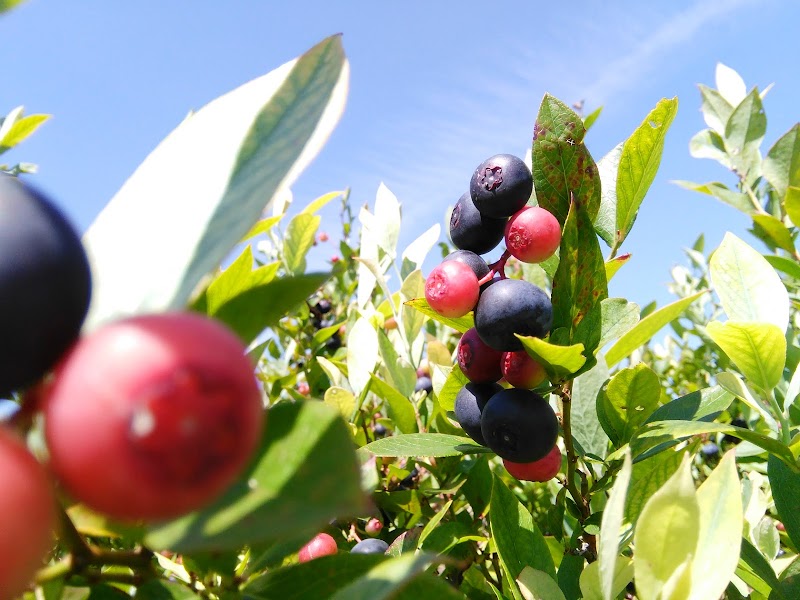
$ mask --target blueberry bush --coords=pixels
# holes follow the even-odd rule
[[[625,242],[656,173],[678,99],[661,99],[635,130],[595,162],[585,136],[600,112],[583,115],[547,94],[533,120],[531,155],[479,157],[443,227],[435,222],[406,248],[398,248],[403,207],[383,184],[371,205],[356,210],[349,190],[331,192],[296,209],[290,187],[332,132],[346,101],[349,65],[336,35],[294,60],[208,104],[185,119],[143,162],[75,246],[74,235],[21,163],[0,173],[0,298],[3,330],[62,335],[45,354],[22,333],[6,334],[2,386],[16,408],[0,425],[0,599],[335,599],[382,598],[510,600],[790,599],[800,597],[800,461],[800,323],[797,310],[800,258],[794,244],[800,222],[800,125],[783,134],[765,151],[764,91],[748,90],[736,71],[718,64],[716,87],[699,86],[706,128],[689,142],[693,156],[716,160],[729,172],[728,182],[677,183],[721,201],[752,219],[751,241],[729,234],[709,253],[701,235],[672,275],[673,303],[643,306],[608,295],[608,283],[620,269],[640,269]],[[14,111],[0,123],[0,152],[15,146],[47,118]],[[91,266],[91,282],[49,277],[53,265],[78,269],[85,259]],[[66,316],[59,303],[69,284],[91,296]],[[339,206],[340,233],[322,232],[320,210]],[[70,252],[51,252],[29,240],[38,226]],[[309,270],[314,245],[330,249],[326,269]],[[502,258],[489,264],[481,256],[503,243]],[[22,302],[19,282],[35,282]],[[424,274],[429,254],[441,263]],[[31,260],[8,262],[14,252]]]

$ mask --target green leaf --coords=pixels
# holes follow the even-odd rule
[[[707,325],[706,330],[708,334],[733,362],[749,382],[767,392],[775,387],[781,379],[786,358],[786,340],[781,330],[775,324],[760,322],[740,322],[728,321],[724,323],[713,321]]]
[[[768,475],[773,498],[778,515],[785,528],[786,532],[796,548],[800,545],[800,513],[797,509],[797,501],[800,496],[800,473],[792,470],[782,461],[771,455],[768,461]]]
[[[383,438],[366,445],[361,448],[377,456],[388,457],[430,457],[461,456],[465,454],[491,452],[467,437],[446,434],[430,433],[415,433]]]
[[[790,253],[794,253],[795,249],[792,235],[784,223],[779,219],[771,215],[763,214],[765,215],[758,214],[751,216],[756,226],[756,232],[760,228],[768,237],[772,244]]]
[[[761,159],[759,149],[761,143],[766,132],[766,118],[758,90],[754,88],[739,105],[735,107],[725,126],[724,140],[726,149],[732,166],[746,184],[753,182],[761,173]]]
[[[377,333],[381,358],[383,362],[383,367],[385,371],[387,383],[395,388],[400,395],[407,397],[412,394],[417,380],[416,371],[405,358],[401,357],[398,352],[396,347],[389,338],[385,331],[379,329]]]
[[[3,13],[15,7],[26,0],[0,0],[0,13]]]
[[[741,541],[741,550],[739,562],[736,574],[754,588],[766,596],[772,590],[779,589],[780,583],[771,565],[758,550],[745,537]],[[780,594],[776,597],[770,596],[770,600],[789,600]]]
[[[305,256],[314,244],[316,232],[321,221],[321,216],[301,213],[292,218],[287,227],[283,244],[283,258],[285,266],[288,272],[294,275],[298,275],[304,272],[306,263]]]
[[[446,411],[450,411],[454,410],[456,397],[459,392],[469,381],[460,368],[458,364],[455,364],[450,371],[443,386],[437,395],[437,400],[440,406]]]
[[[324,394],[323,401],[330,406],[338,411],[343,418],[348,421],[351,419],[356,408],[356,398],[350,391],[340,387],[332,386],[327,389]]]
[[[236,260],[213,280],[205,291],[194,304],[194,308],[213,316],[227,303],[233,301],[236,297],[273,281],[278,273],[279,263],[275,262],[253,269],[253,257],[251,248],[248,244]]]
[[[538,204],[556,216],[561,224],[565,223],[573,197],[583,204],[591,223],[597,215],[600,204],[600,181],[597,167],[584,144],[585,128],[580,117],[565,104],[548,93],[543,98],[534,128],[532,153],[534,186]]]
[[[654,179],[660,164],[666,134],[677,112],[678,102],[677,97],[670,100],[665,99],[660,100],[635,131],[624,143],[620,159],[617,184],[616,225],[616,244],[617,248],[624,240],[632,227],[642,201]]]
[[[766,255],[765,258],[772,267],[795,279],[800,280],[800,265],[793,260],[785,257],[773,255]]]
[[[382,182],[377,191],[374,209],[374,214],[367,211],[362,211],[359,216],[363,225],[369,232],[380,248],[384,250],[391,258],[395,257],[397,243],[401,222],[400,204],[395,196]]]
[[[697,490],[696,496],[700,511],[700,521],[697,547],[694,554],[691,570],[693,575],[690,600],[705,600],[721,596],[734,574],[738,563],[742,536],[743,520],[741,488],[735,462],[735,450],[726,452],[719,464]]]
[[[614,581],[618,569],[617,564],[619,553],[619,540],[620,532],[624,523],[626,499],[632,474],[632,466],[630,453],[626,452],[623,465],[617,476],[602,514],[602,518],[598,551],[599,576],[602,600],[613,600],[619,592],[614,590]]]
[[[584,356],[591,357],[600,342],[601,309],[600,304],[608,295],[604,264],[598,241],[582,200],[576,197],[576,201],[571,204],[562,235],[560,250],[560,261],[552,285],[553,320],[551,342],[561,346],[584,345]]]
[[[514,334],[520,339],[527,354],[543,366],[551,381],[557,381],[562,380],[579,371],[586,362],[586,358],[583,354],[584,348],[583,344],[577,344],[570,346],[560,346],[548,343],[538,338]]]
[[[700,297],[706,291],[701,291],[689,296],[678,300],[651,313],[625,334],[609,349],[606,355],[606,362],[610,369],[645,343],[662,328],[681,315],[693,301]]]
[[[151,580],[137,587],[136,591],[135,598],[154,600],[200,600],[202,597],[196,594],[184,584],[172,582],[156,580]]]
[[[736,106],[745,98],[747,93],[746,86],[741,76],[735,70],[720,62],[716,64],[715,76],[716,84],[720,95],[732,106]]]
[[[216,502],[207,508],[170,522],[152,527],[145,538],[145,544],[154,549],[166,548],[178,552],[237,550],[244,545],[259,546],[306,530],[312,534],[334,517],[359,514],[367,508],[360,487],[359,468],[348,427],[336,410],[320,402],[280,403],[269,410],[261,447],[248,471]]]
[[[428,311],[435,313],[428,305],[424,296],[425,280],[420,269],[416,269],[409,274],[402,283],[400,294],[404,304],[402,310],[402,316],[403,332],[408,343],[411,347],[419,335],[425,322],[425,315],[431,313],[426,313],[425,309],[419,308],[413,304],[418,299],[423,302]],[[472,314],[462,318],[472,323]]]
[[[721,135],[725,133],[725,127],[733,111],[733,106],[716,90],[702,84],[697,86],[700,90],[702,103],[701,108],[705,122],[710,127],[716,132]]]
[[[603,109],[603,106],[600,106],[590,113],[583,118],[584,127],[587,132],[595,122],[600,115]]]
[[[409,261],[415,266],[421,266],[430,251],[439,239],[441,234],[441,228],[440,224],[436,223],[417,238],[403,251],[402,258]]]
[[[787,188],[787,192],[784,198],[784,206],[789,217],[794,225],[797,226],[800,221],[800,186],[791,186]]]
[[[184,308],[201,279],[217,267],[260,217],[264,208],[280,190],[289,187],[321,148],[340,117],[345,101],[349,68],[338,35],[326,39],[300,57],[215,100],[184,120],[144,161],[88,229],[83,239],[92,260],[94,288],[87,329],[123,315]],[[142,243],[142,232],[146,232],[146,243]]]
[[[721,135],[712,130],[706,129],[695,134],[690,140],[689,147],[690,155],[695,158],[705,158],[715,160],[730,169],[731,164],[727,153],[724,146],[724,141]]]
[[[694,435],[710,433],[719,433],[728,434],[755,444],[795,468],[796,462],[789,448],[777,440],[749,429],[741,428],[729,424],[719,423],[673,420],[671,421],[653,421],[648,423],[639,430],[631,444],[634,455],[640,454],[646,449],[668,440],[688,437]]]
[[[370,390],[386,402],[386,406],[389,417],[400,431],[405,434],[416,432],[417,428],[416,414],[412,402],[393,387],[372,374]]]
[[[244,597],[250,600],[302,600],[310,598],[328,598],[334,593],[367,573],[371,569],[387,560],[385,557],[377,555],[352,555],[347,552],[333,555],[323,556],[308,562],[288,565],[279,569],[274,569],[248,582],[243,591]]]
[[[332,192],[329,192],[311,201],[307,206],[303,208],[300,214],[314,214],[323,208],[333,200],[344,195],[345,192],[339,191]]]
[[[520,589],[521,594],[525,600],[565,600],[564,596],[553,577],[539,570],[526,566],[520,573],[517,579],[517,583]]]
[[[284,215],[277,215],[270,217],[264,218],[260,220],[242,237],[242,241],[245,241],[259,235],[267,233],[280,222]]]
[[[555,568],[544,538],[533,520],[531,513],[519,502],[514,493],[495,475],[493,486],[490,518],[491,532],[503,565],[510,577],[514,580],[519,577],[526,565],[543,572],[554,579],[556,575]]]
[[[454,500],[451,499],[432,517],[425,526],[420,534],[417,545],[420,547],[441,521],[446,516]]]
[[[675,451],[671,449],[665,449],[653,456],[634,464],[628,494],[626,501],[625,517],[628,522],[635,524],[647,500],[671,478],[682,462],[684,451]]]
[[[372,373],[379,356],[379,345],[377,332],[369,320],[360,316],[348,330],[347,337],[347,357],[348,379],[355,394],[359,394],[371,379]]]
[[[419,575],[436,561],[436,557],[424,553],[416,554],[408,553],[380,562],[359,578],[330,596],[330,600],[387,600],[391,598],[397,598],[397,592],[410,583],[412,579]]]
[[[474,320],[471,311],[467,316],[456,318],[452,318],[444,317],[435,312],[429,305],[424,297],[418,297],[405,302],[404,305],[414,309],[427,316],[456,330],[461,333],[464,333],[474,326]]]
[[[600,574],[600,566],[597,561],[587,565],[580,575],[580,584],[583,600],[607,600],[601,589]],[[633,578],[634,572],[632,559],[625,556],[618,556],[613,574],[612,585],[613,595],[609,598],[616,598],[622,593],[627,585]]]
[[[786,329],[789,318],[789,300],[787,291],[780,278],[763,256],[729,231],[720,245],[712,255],[709,264],[711,280],[729,319],[737,321],[757,321],[775,324],[782,332]]]
[[[209,314],[225,323],[247,343],[255,339],[264,329],[275,326],[284,315],[315,292],[331,275],[326,273],[313,273],[295,277],[289,277],[272,280],[245,290],[224,303],[216,310]]]
[[[20,118],[12,123],[8,129],[3,122],[2,133],[4,134],[0,139],[0,153],[5,151],[14,147],[31,135],[44,123],[51,118],[51,115],[43,114],[35,114]],[[2,7],[0,7],[0,12],[2,12]]]
[[[629,253],[625,253],[605,262],[606,278],[609,283],[611,280],[621,267],[629,261],[632,255]]]
[[[598,394],[610,375],[602,357],[590,370],[584,372],[573,380],[571,405],[572,425],[571,431],[574,439],[585,452],[603,458],[607,455],[609,440],[598,420],[596,406],[596,401]]]
[[[669,595],[672,590],[676,591],[686,587],[686,579],[691,579],[691,572],[685,563],[692,560],[697,545],[700,526],[700,510],[691,474],[691,463],[687,455],[678,471],[646,503],[638,520],[634,535],[635,554],[634,565],[637,595],[644,600],[659,598],[687,598],[682,594]]]
[[[728,408],[734,399],[733,394],[718,385],[695,391],[675,399],[661,406],[654,411],[646,421],[650,422],[672,420],[697,421],[711,421]]]
[[[712,196],[746,214],[751,214],[755,212],[755,207],[746,194],[731,190],[724,184],[717,182],[712,182],[701,184],[680,180],[674,180],[671,182],[687,189]]]
[[[606,298],[601,303],[601,337],[598,348],[601,348],[610,342],[620,337],[632,329],[640,321],[640,309],[638,305],[623,298]]]
[[[598,417],[610,439],[617,447],[629,441],[634,433],[648,418],[658,406],[661,395],[661,386],[657,375],[647,365],[640,363],[633,367],[620,370],[610,380],[604,390],[598,395],[597,402]]]
[[[617,235],[616,229],[617,217],[617,180],[619,172],[619,165],[622,153],[623,143],[619,143],[596,163],[601,184],[601,198],[599,210],[594,222],[594,226],[597,233],[610,247],[614,246]]]
[[[774,188],[780,199],[784,199],[789,187],[800,187],[800,124],[796,123],[770,148],[763,162],[762,168],[764,176]]]

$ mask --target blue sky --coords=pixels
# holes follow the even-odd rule
[[[540,100],[546,91],[569,103],[584,99],[589,110],[603,104],[605,112],[585,140],[596,161],[631,133],[661,97],[679,96],[680,108],[667,140],[662,168],[622,249],[635,255],[611,283],[611,293],[645,304],[652,299],[668,302],[669,268],[684,261],[681,250],[703,232],[711,249],[728,229],[746,238],[747,219],[716,201],[670,184],[672,179],[733,181],[717,163],[690,158],[688,139],[703,126],[696,83],[712,84],[718,60],[740,71],[749,87],[776,84],[765,100],[768,128],[765,149],[798,119],[800,86],[794,57],[800,4],[793,0],[686,0],[652,3],[635,1],[551,3],[526,2],[348,3],[298,1],[291,3],[244,1],[223,4],[193,0],[145,1],[135,3],[33,0],[0,19],[3,60],[0,114],[24,103],[27,113],[43,112],[55,115],[34,137],[3,159],[36,162],[41,168],[34,180],[52,196],[83,231],[151,149],[187,114],[215,97],[291,59],[331,33],[341,32],[351,66],[351,85],[346,113],[325,149],[293,188],[298,206],[326,192],[350,186],[355,204],[373,203],[380,181],[386,184],[403,204],[402,247],[435,222],[442,222],[447,208],[467,189],[470,173],[486,157],[501,152],[525,154]],[[336,213],[330,210],[322,227],[336,234]],[[332,245],[315,248],[319,262],[334,252]]]

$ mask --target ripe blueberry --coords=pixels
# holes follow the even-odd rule
[[[492,396],[484,408],[481,417],[481,431],[487,446],[502,458],[518,463],[532,462],[544,458],[552,449],[556,442],[558,434],[558,421],[552,409],[545,399],[530,390],[512,388],[503,390]]]
[[[16,178],[0,173],[0,330],[3,334],[0,349],[0,396],[6,396],[12,391],[32,384],[49,370],[77,338],[88,309],[91,293],[91,279],[88,261],[79,237],[71,225],[48,199]]]
[[[476,383],[490,383],[498,381],[502,376],[501,366],[502,352],[494,349],[484,343],[479,337],[475,328],[471,328],[460,339],[457,349],[457,360],[460,368],[470,381]]]
[[[491,218],[499,219],[509,217],[521,209],[529,200],[533,190],[533,181],[531,172],[523,160],[510,154],[498,154],[487,159],[478,166],[472,176],[470,183],[470,196],[477,209],[484,215]]]
[[[510,253],[522,262],[531,263],[541,262],[551,257],[559,247],[561,239],[561,231],[559,222],[553,214],[538,206],[524,208],[510,218],[505,229],[505,240],[506,246]]]
[[[447,317],[460,317],[465,315],[473,309],[478,300],[480,292],[477,278],[471,268],[462,262],[454,261],[446,261],[434,268],[430,273],[425,282],[425,297],[431,308],[441,315]]]
[[[455,250],[446,256],[443,260],[443,262],[453,260],[464,263],[472,269],[479,281],[481,279],[489,273],[489,267],[485,261],[477,254],[468,250]]]
[[[388,543],[383,540],[367,538],[360,541],[351,549],[351,553],[362,554],[384,554],[388,548]]]
[[[533,284],[522,280],[504,279],[494,283],[483,291],[475,308],[475,327],[482,340],[491,347],[503,351],[513,351],[522,350],[523,346],[514,334],[539,337],[544,337],[550,330],[553,318],[551,301],[544,291]]]
[[[430,377],[426,376],[422,376],[417,379],[414,390],[416,392],[425,391],[429,396],[433,390],[432,381]]]
[[[457,202],[451,214],[449,230],[451,240],[457,248],[470,251],[476,254],[484,254],[495,248],[503,238],[507,219],[496,219],[483,215],[475,206],[468,194],[464,194]]]
[[[457,393],[454,410],[455,416],[465,433],[475,441],[482,445],[486,445],[481,426],[481,415],[486,405],[493,396],[504,389],[498,383],[482,384],[468,383]]]

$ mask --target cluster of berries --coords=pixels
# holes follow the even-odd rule
[[[472,176],[469,189],[454,206],[450,221],[450,237],[457,249],[432,270],[426,280],[425,297],[432,309],[442,316],[456,318],[474,311],[474,327],[465,333],[458,344],[457,357],[459,367],[470,381],[458,393],[455,404],[455,416],[466,433],[477,442],[488,447],[501,457],[507,470],[518,479],[545,481],[555,476],[561,465],[561,453],[557,446],[558,420],[548,402],[532,390],[546,380],[544,369],[526,353],[518,336],[544,337],[549,333],[553,319],[551,300],[544,291],[530,282],[505,277],[505,265],[510,256],[527,263],[541,262],[554,255],[561,242],[561,225],[549,211],[537,206],[526,206],[533,190],[532,172],[520,158],[506,154],[490,157],[479,165]],[[504,239],[506,250],[497,262],[488,265],[480,255],[491,251]],[[499,385],[504,379],[512,388]]]
[[[114,321],[84,336],[80,333],[90,304],[92,285],[88,259],[77,232],[48,199],[16,178],[0,172],[0,333],[0,398],[18,392],[23,404],[9,422],[0,423],[0,598],[15,597],[23,591],[50,548],[57,517],[54,483],[61,493],[115,519],[133,522],[166,520],[202,507],[217,498],[242,472],[257,447],[263,422],[263,403],[252,365],[239,338],[221,323],[197,314],[178,312],[145,315]],[[46,468],[29,450],[18,430],[26,431],[36,413],[43,414],[47,457]]]

